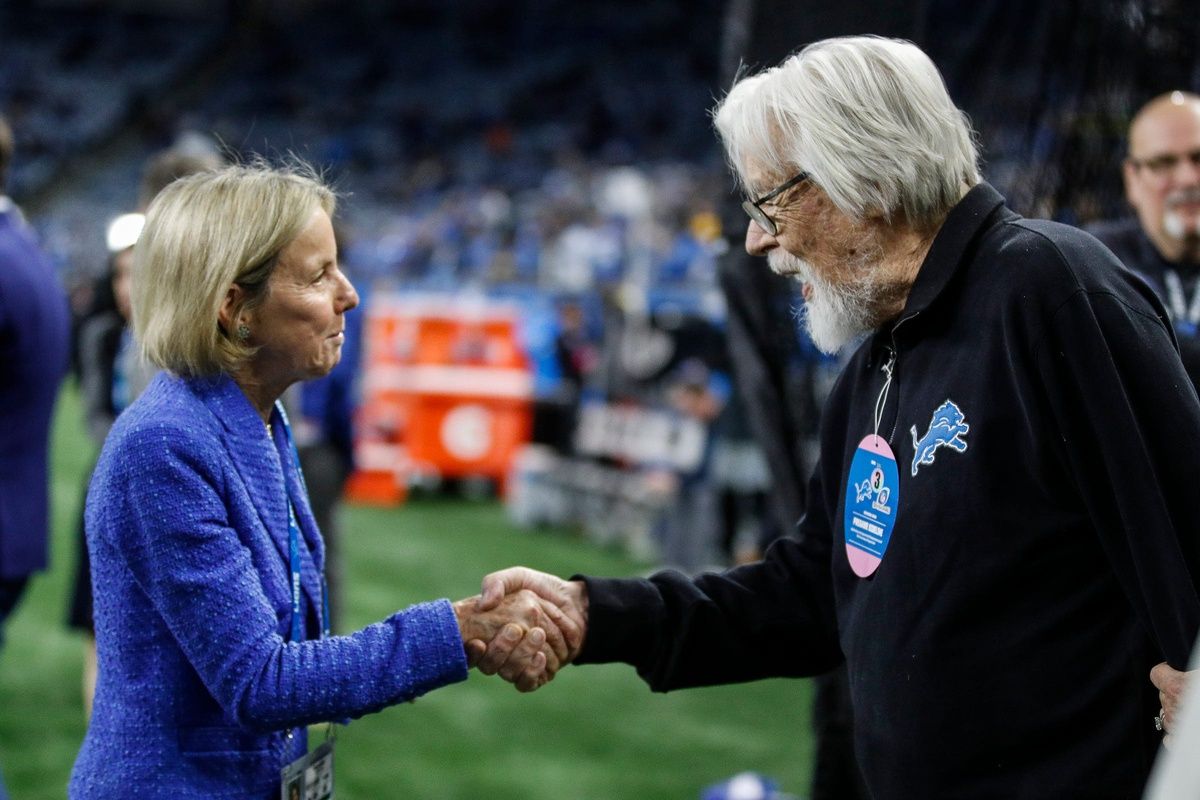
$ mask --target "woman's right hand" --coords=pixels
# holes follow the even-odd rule
[[[489,670],[486,665],[479,665],[484,674],[497,674],[515,685],[519,691],[531,691],[547,683],[569,659],[570,652],[566,639],[573,638],[573,622],[564,616],[560,609],[528,590],[522,590],[505,596],[501,602],[485,611],[479,609],[479,595],[452,603],[470,665],[475,666],[486,651],[486,646],[498,637],[511,654],[503,665]]]

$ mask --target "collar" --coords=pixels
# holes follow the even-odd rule
[[[871,336],[867,366],[872,366],[882,358],[883,351],[891,347],[896,329],[909,320],[921,314],[941,295],[967,257],[980,235],[996,223],[996,218],[1006,213],[1015,218],[1015,214],[1005,208],[1003,196],[988,183],[982,181],[968,191],[950,211],[938,232],[918,272],[903,310],[893,323],[884,325]]]
[[[300,482],[292,453],[279,433],[278,410],[271,412],[271,438],[266,435],[262,419],[238,384],[227,374],[184,379],[189,388],[210,411],[222,427],[225,449],[239,474],[260,518],[285,565],[290,561],[288,538],[288,497],[291,496],[300,527],[316,570],[302,572],[302,587],[316,609],[321,608],[320,579],[312,572],[319,572],[323,564],[323,549],[319,536],[315,535],[316,525]]]
[[[1140,264],[1126,264],[1127,267],[1144,274],[1148,268],[1157,268],[1157,275],[1152,277],[1160,281],[1167,271],[1174,271],[1180,278],[1189,280],[1195,278],[1200,271],[1200,263],[1183,259],[1173,262],[1164,257],[1158,248],[1136,218],[1133,221],[1133,226],[1136,231],[1136,240],[1140,258]]]
[[[979,234],[993,223],[992,218],[1005,202],[1003,196],[987,183],[982,182],[970,190],[950,212],[936,236],[915,280],[904,309],[893,328],[905,320],[922,312],[939,296],[956,273]]]

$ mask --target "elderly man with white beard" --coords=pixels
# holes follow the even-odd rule
[[[1064,225],[1019,217],[980,176],[972,133],[929,58],[909,42],[856,36],[813,43],[775,68],[739,81],[715,110],[716,127],[747,197],[746,248],[802,283],[806,325],[826,351],[854,341],[857,348],[829,397],[822,420],[820,450],[797,540],[780,540],[757,563],[692,578],[668,571],[643,579],[556,578],[518,566],[484,578],[483,607],[520,588],[532,589],[574,617],[583,633],[569,653],[574,663],[627,662],[655,691],[820,673],[845,659],[851,688],[857,756],[873,798],[1129,798],[1139,795],[1160,737],[1153,722],[1160,705],[1147,675],[1157,661],[1183,667],[1200,623],[1194,533],[1194,476],[1200,473],[1200,400],[1176,387],[1187,382],[1165,311],[1156,296],[1091,236]],[[530,688],[542,679],[493,644],[480,664]]]
[[[1122,166],[1126,198],[1137,216],[1096,226],[1092,231],[1127,266],[1144,277],[1161,297],[1172,319],[1186,369],[1193,384],[1200,388],[1200,95],[1177,91],[1153,98],[1138,111],[1130,124],[1127,156]]]

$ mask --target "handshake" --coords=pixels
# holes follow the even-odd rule
[[[522,692],[534,691],[549,682],[561,667],[571,662],[581,650],[586,633],[587,613],[586,585],[580,581],[565,581],[555,576],[522,567],[514,567],[485,576],[481,594],[453,603],[468,662],[485,674],[498,674]]]

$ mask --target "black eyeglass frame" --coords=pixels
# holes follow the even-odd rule
[[[809,178],[809,172],[800,172],[800,173],[756,200],[744,200],[741,205],[746,214],[768,234],[774,237],[778,232],[778,225],[761,209],[760,205],[772,199]]]
[[[1146,169],[1156,177],[1165,177],[1174,171],[1181,162],[1187,161],[1193,166],[1200,167],[1200,149],[1196,149],[1183,153],[1166,153],[1139,160],[1131,155],[1126,159],[1137,170]]]

